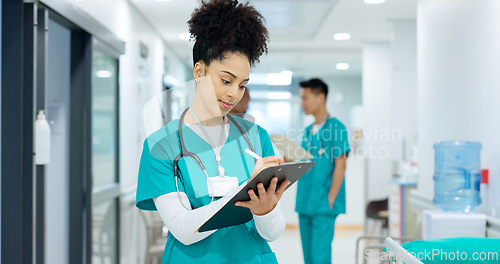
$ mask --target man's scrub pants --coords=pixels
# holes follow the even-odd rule
[[[305,264],[330,264],[332,261],[332,243],[334,235],[334,231],[335,221],[338,215],[313,215],[299,214],[299,219],[300,233]]]

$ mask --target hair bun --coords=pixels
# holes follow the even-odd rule
[[[194,11],[188,23],[191,36],[196,42],[193,52],[194,64],[200,59],[207,63],[214,59],[222,59],[225,52],[241,52],[248,56],[249,60],[252,65],[259,61],[259,57],[267,52],[268,31],[264,25],[265,18],[252,6],[248,3],[242,4],[235,0],[214,0],[207,2],[202,1],[202,6]],[[197,56],[200,52],[215,55],[204,58],[205,56]],[[196,52],[196,48],[206,50]]]

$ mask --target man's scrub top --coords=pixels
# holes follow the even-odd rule
[[[295,209],[297,213],[309,215],[338,215],[346,212],[345,178],[344,180],[331,210],[328,201],[328,196],[332,181],[333,173],[335,166],[335,159],[345,154],[348,154],[350,150],[348,139],[348,132],[342,122],[335,118],[329,118],[316,134],[312,135],[312,124],[306,127],[301,146],[312,154],[313,158],[311,161],[315,161],[316,165],[298,180],[296,203]]]

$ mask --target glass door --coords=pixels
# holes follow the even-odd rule
[[[70,210],[69,201],[70,157],[71,157],[69,144],[70,140],[70,89],[71,75],[70,70],[71,30],[49,18],[48,28],[50,28],[50,34],[47,41],[47,62],[44,93],[42,101],[46,101],[45,111],[51,128],[51,162],[45,166],[45,226],[46,232],[45,249],[45,263],[67,263],[69,256],[69,220]]]
[[[120,190],[118,168],[119,153],[118,148],[119,144],[118,129],[118,58],[108,55],[98,44],[94,46],[92,62],[92,126],[91,130],[92,136],[92,211],[92,264],[114,264],[119,262],[119,200]]]
[[[118,263],[118,199],[119,195],[118,170],[118,118],[118,56],[124,52],[124,43],[105,27],[83,13],[67,1],[3,1],[0,9],[2,24],[10,26],[2,28],[2,37],[8,36],[10,45],[0,48],[2,52],[2,121],[2,141],[2,162],[1,173],[12,177],[2,178],[1,191],[4,198],[2,202],[2,212],[7,212],[9,217],[2,217],[2,231],[2,251],[2,262],[31,263],[41,264],[46,263]],[[43,156],[35,151],[35,120],[38,116],[44,125],[44,132],[50,126],[50,139],[45,139],[44,143],[50,142],[50,154],[42,155],[51,159],[35,163],[35,158]],[[93,37],[107,40],[106,48],[100,48]]]

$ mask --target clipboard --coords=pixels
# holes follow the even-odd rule
[[[273,177],[278,177],[278,181],[277,188],[279,188],[280,184],[286,180],[290,180],[290,184],[287,187],[287,189],[293,184],[316,164],[315,162],[291,162],[287,163],[284,163],[277,166],[267,168],[263,170],[256,176],[245,184],[241,186],[239,191],[218,211],[207,220],[198,230],[198,233],[245,223],[253,219],[253,215],[249,209],[244,207],[235,206],[235,201],[250,201],[248,190],[253,189],[256,194],[258,193],[257,188],[257,183],[263,183],[266,190],[268,188]]]

